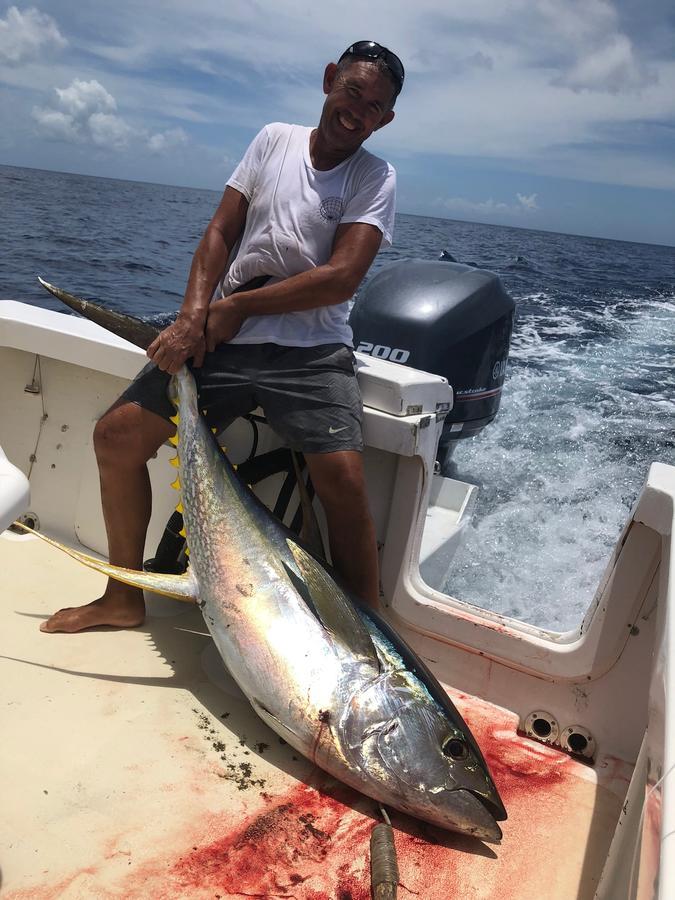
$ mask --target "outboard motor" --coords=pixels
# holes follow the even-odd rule
[[[447,378],[454,391],[454,406],[447,416],[439,445],[439,458],[442,462],[449,454],[457,439],[475,435],[494,419],[498,410],[504,381],[515,310],[515,305],[494,273],[453,262],[407,259],[387,267],[370,280],[351,311],[350,320],[357,350],[375,357],[387,359]]]

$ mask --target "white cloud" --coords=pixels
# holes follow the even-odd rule
[[[118,116],[100,112],[95,112],[88,118],[87,125],[93,143],[98,146],[124,150],[133,134],[132,129]]]
[[[537,194],[533,193],[529,195],[524,195],[518,192],[516,195],[518,202],[523,209],[528,210],[535,210],[539,209],[537,202]]]
[[[68,44],[53,18],[31,7],[22,12],[15,6],[10,6],[5,18],[0,20],[0,63],[18,64],[39,57],[44,48],[61,49]]]
[[[67,88],[55,88],[56,97],[53,107],[34,107],[33,116],[44,136],[66,141],[84,143],[90,142],[97,146],[118,150],[126,147],[132,134],[132,129],[118,116],[112,113],[118,107],[114,98],[97,80],[85,81],[76,78]]]
[[[551,79],[552,84],[567,87],[574,91],[596,91],[616,94],[624,92],[639,91],[653,83],[657,77],[656,71],[641,60],[631,39],[622,29],[616,3],[609,0],[536,0],[531,6],[536,18],[531,23],[531,33],[539,48],[542,59],[547,52],[556,72]],[[526,49],[527,56],[532,54],[532,47]]]
[[[150,135],[147,141],[148,149],[155,154],[161,154],[187,144],[189,140],[187,134],[183,128],[176,128]]]
[[[80,141],[81,137],[78,127],[71,116],[63,112],[58,110],[37,107],[33,109],[33,117],[38,123],[45,137],[72,142]]]
[[[624,34],[613,34],[600,40],[579,57],[573,65],[552,82],[567,87],[575,91],[592,90],[617,94],[626,91],[640,91],[657,80],[656,74],[646,66],[637,60],[630,40]]]
[[[134,129],[125,119],[116,114],[117,102],[111,93],[96,80],[85,81],[76,77],[67,88],[54,88],[55,97],[51,107],[34,107],[32,115],[44,137],[75,143],[90,143],[97,147],[118,151],[126,150],[134,141],[143,141],[150,152],[157,155],[165,154],[189,143],[188,133],[180,127],[149,134],[145,128]]]
[[[88,82],[78,79],[74,79],[70,86],[64,89],[56,88],[55,90],[58,97],[58,104],[64,112],[76,119],[84,119],[95,113],[112,113],[117,107],[115,99],[98,81],[94,80]]]
[[[536,199],[538,194],[525,195],[517,193],[516,197],[517,203],[511,204],[500,201],[496,201],[492,198],[481,201],[476,201],[462,197],[438,198],[434,201],[434,205],[450,212],[473,216],[477,215],[491,217],[518,214],[527,214],[539,209]]]
[[[493,198],[483,201],[472,201],[466,198],[460,197],[444,198],[439,198],[435,204],[451,211],[455,212],[488,214],[498,212],[504,212],[509,211],[509,205],[503,202],[496,202]]]

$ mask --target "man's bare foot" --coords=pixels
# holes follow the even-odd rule
[[[101,598],[79,607],[61,609],[40,625],[40,630],[47,633],[63,632],[73,633],[99,626],[110,626],[120,628],[134,628],[144,623],[145,609],[142,591],[135,588],[130,588],[124,591],[116,591],[109,595],[107,591]]]

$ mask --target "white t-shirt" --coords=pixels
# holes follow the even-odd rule
[[[242,193],[249,203],[244,231],[220,285],[220,296],[227,296],[237,287],[260,275],[272,276],[270,284],[326,263],[331,256],[336,229],[340,223],[364,222],[376,226],[382,233],[384,246],[390,245],[393,237],[396,177],[393,167],[362,148],[331,170],[321,172],[312,166],[309,148],[311,127],[274,123],[263,128],[253,141],[227,184]],[[245,344],[270,342],[287,346],[310,346],[340,342],[352,347],[352,333],[347,321],[349,306],[348,302],[301,311],[249,317],[231,343]]]

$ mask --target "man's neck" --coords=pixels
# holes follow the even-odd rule
[[[348,158],[353,155],[355,151],[344,151],[334,150],[326,146],[322,140],[319,129],[315,127],[310,136],[309,147],[311,163],[314,168],[320,171],[327,171],[335,167]]]

